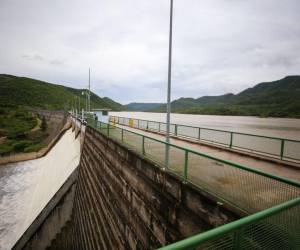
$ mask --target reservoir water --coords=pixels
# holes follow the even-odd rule
[[[282,118],[264,118],[245,116],[226,116],[204,115],[176,114],[171,114],[171,123],[175,123],[180,124],[200,127],[217,129],[230,131],[243,133],[247,133],[261,135],[275,137],[281,137],[294,140],[300,140],[300,119]],[[166,113],[134,112],[111,112],[110,115],[117,116],[140,119],[164,122],[166,121]]]

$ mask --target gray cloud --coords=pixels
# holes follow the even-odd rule
[[[166,97],[169,1],[123,0],[76,0],[72,1],[62,0],[45,1],[33,0],[24,1],[12,0],[1,0],[0,5],[0,72],[27,76],[70,86],[83,88],[87,86],[88,76],[88,68],[92,67],[92,87],[100,96],[107,96],[124,103],[132,101],[165,101]],[[254,0],[250,1],[234,0],[215,0],[209,1],[189,0],[181,1],[175,1],[174,20],[173,86],[172,93],[173,98],[184,96],[198,97],[204,95],[215,95],[231,92],[236,93],[259,82],[279,79],[287,75],[300,73],[300,15],[300,2],[296,0]]]
[[[21,56],[23,59],[31,61],[41,62],[46,63],[57,66],[60,66],[64,64],[64,61],[63,60],[55,59],[48,59],[40,55],[36,54],[32,55],[25,54]]]

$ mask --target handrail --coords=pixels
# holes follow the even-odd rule
[[[204,243],[208,242],[209,240],[213,240],[218,238],[228,233],[233,232],[237,230],[250,224],[279,213],[295,206],[300,205],[300,197],[291,200],[286,202],[264,210],[240,219],[238,220],[210,230],[188,238],[166,246],[159,248],[159,250],[185,250],[194,249]]]
[[[175,148],[180,149],[184,151],[189,151],[187,152],[192,153],[213,160],[241,169],[254,173],[283,182],[300,188],[300,182],[295,181],[293,180],[278,176],[259,170],[248,167],[231,161],[225,160],[209,155],[208,154],[199,152],[176,145],[177,144],[168,143],[164,141],[151,137],[132,131],[123,128],[119,128],[121,129],[128,132],[153,140]],[[102,122],[99,123],[104,124],[109,125],[109,124]],[[119,127],[112,125],[109,126],[115,127]]]
[[[190,250],[208,246],[210,247],[219,246],[219,242],[224,242],[234,249],[239,249],[239,246],[249,240],[254,244],[262,244],[261,247],[268,246],[263,249],[271,249],[268,244],[274,247],[274,240],[280,244],[291,245],[293,249],[298,249],[299,245],[298,239],[299,235],[294,228],[298,226],[299,220],[297,214],[299,210],[300,200],[298,189],[296,189],[296,196],[287,194],[290,200],[281,201],[280,205],[274,204],[269,208],[262,210],[238,220],[221,226],[160,248],[160,250]],[[94,127],[100,129],[100,133],[104,133],[109,137],[121,140],[125,143],[129,139],[124,139],[124,132],[137,135],[142,139],[142,145],[138,144],[142,149],[139,153],[145,156],[145,139],[150,139],[171,147],[175,147],[184,150],[185,154],[185,168],[188,164],[188,154],[191,153],[217,161],[223,162],[233,167],[235,167],[274,179],[300,188],[300,183],[266,173],[262,171],[253,170],[241,165],[219,159],[211,156],[162,141],[139,133],[106,123],[96,121],[92,119],[88,119],[88,126]],[[263,228],[254,235],[252,233],[254,229],[258,229],[261,227]],[[291,187],[286,187],[286,191],[291,190]],[[287,226],[292,228],[286,231]],[[230,202],[225,196],[225,201]],[[280,184],[278,187],[285,187]],[[295,211],[294,206],[297,206]],[[272,237],[268,236],[270,233]],[[100,128],[96,125],[99,124]]]
[[[93,127],[106,135],[110,138],[115,139],[126,144],[129,148],[132,147],[143,157],[151,159],[159,165],[166,167],[166,169],[182,179],[183,183],[190,183],[197,186],[220,202],[232,207],[244,214],[250,214],[286,201],[296,197],[300,194],[300,183],[296,181],[284,178],[228,161],[224,160],[202,153],[182,147],[132,131],[108,123],[104,123],[90,118],[88,120],[88,126]],[[245,185],[240,186],[240,191],[235,192],[232,196],[232,190],[229,186],[222,191],[216,186],[211,186],[208,180],[199,176],[192,170],[196,163],[190,163],[189,158],[199,156],[200,163],[202,158],[210,159],[216,162],[220,162],[224,164],[225,169],[220,171],[230,178],[234,170],[230,170],[230,168],[235,168],[234,180],[238,180],[243,177]],[[171,166],[166,165],[166,159],[163,155],[152,154],[148,144],[149,140],[157,142],[165,148],[177,148],[183,153],[182,158],[174,162]],[[271,188],[275,190],[278,196],[268,198],[256,204],[252,204],[251,197],[255,198],[257,195],[256,191],[250,190],[248,191],[247,187],[255,177],[257,174],[257,180],[263,191],[267,191]],[[250,197],[241,203],[241,199],[246,194]],[[134,135],[138,137],[125,137],[126,134]],[[180,175],[176,170],[176,168],[180,171]],[[157,148],[154,144],[152,149]],[[216,176],[215,180],[219,179]]]
[[[300,162],[300,153],[299,156],[292,151],[292,156],[289,152],[291,151],[285,151],[291,149],[291,145],[287,150],[287,143],[296,143],[300,146],[300,140],[295,140],[283,138],[251,134],[229,131],[208,128],[177,124],[171,124],[171,126],[175,126],[175,132],[171,132],[177,137],[182,137],[194,139],[198,141],[204,141],[225,146],[229,148],[239,149],[242,151],[246,151],[260,155],[266,155],[274,158],[278,158],[285,161],[293,161]],[[110,116],[110,120],[114,119],[118,123],[125,123],[125,125],[128,125],[126,121],[130,120],[137,121],[138,127],[136,128],[140,128],[140,122],[147,122],[146,130],[152,131],[165,132],[165,130],[161,130],[161,124],[167,125],[165,124],[167,123],[148,120],[132,118],[114,116]],[[240,141],[238,142],[234,140],[237,137],[234,135],[248,136],[276,141],[275,147],[274,149],[274,144],[271,144],[270,148],[262,149],[255,147],[249,141],[248,146],[243,145],[244,141]],[[224,143],[224,138],[216,139],[203,138],[203,135],[201,138],[201,131],[213,131],[225,133],[230,138],[226,138]],[[192,132],[193,131],[181,133],[180,134],[177,132],[179,128],[189,128],[196,129],[196,131]],[[159,124],[159,128],[150,128],[147,126],[152,124],[150,123]],[[196,132],[197,136],[192,134]]]
[[[275,137],[267,136],[255,134],[250,134],[246,133],[238,132],[233,131],[216,129],[204,127],[200,127],[188,125],[175,123],[171,123],[170,125],[187,127],[192,128],[203,129],[208,130],[221,132],[232,133],[241,135],[245,135],[259,137],[263,138],[279,140],[283,140],[287,141],[296,142],[300,143],[300,140],[288,139],[289,138]],[[126,119],[130,119],[137,120],[141,121],[158,123],[166,125],[166,123],[157,121],[149,120],[134,118],[125,117],[119,116],[111,116],[109,117],[114,117]]]

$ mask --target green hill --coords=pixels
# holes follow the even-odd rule
[[[75,101],[78,109],[80,98],[81,108],[85,107],[85,96],[81,94],[86,90],[72,88],[40,81],[28,78],[8,75],[0,75],[0,156],[4,156],[13,153],[20,153],[38,151],[47,144],[47,140],[53,136],[53,131],[57,131],[55,127],[59,126],[59,121],[46,120],[45,116],[41,116],[37,110],[69,110],[74,105]],[[116,111],[125,109],[122,105],[106,97],[102,98],[91,92],[91,108],[109,108]]]
[[[293,117],[300,118],[300,76],[288,76],[280,80],[271,82],[266,82],[258,84],[252,88],[247,89],[236,95],[232,94],[227,94],[219,96],[204,96],[196,99],[192,98],[181,98],[172,102],[172,112],[181,113],[201,114],[224,115],[238,115],[272,117]],[[164,104],[161,106],[151,111],[165,112],[166,108]]]
[[[18,106],[51,110],[56,110],[69,109],[73,105],[76,98],[80,98],[81,107],[85,107],[85,96],[81,95],[84,89],[76,89],[55,84],[53,84],[29,78],[0,74],[0,107],[6,107],[10,106],[13,107]],[[125,109],[122,105],[106,97],[102,98],[91,92],[91,108],[110,108],[117,111]]]

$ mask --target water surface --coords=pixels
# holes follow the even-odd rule
[[[300,119],[282,118],[264,118],[245,116],[226,116],[204,115],[178,114],[171,114],[171,123],[175,123],[200,127],[211,128],[230,131],[245,133],[255,134],[276,137],[280,137],[297,140],[300,140]],[[141,119],[157,121],[162,122],[166,122],[166,114],[164,113],[133,112],[111,112],[110,115]]]

